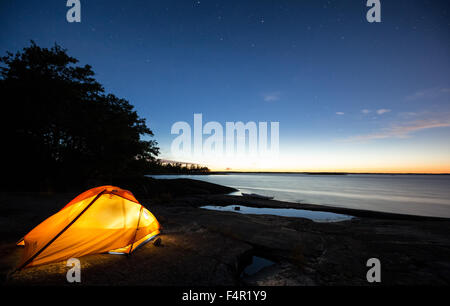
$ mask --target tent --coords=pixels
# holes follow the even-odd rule
[[[89,254],[103,253],[107,252],[115,254],[130,254],[140,246],[156,237],[160,232],[160,225],[154,216],[138,202],[131,192],[112,186],[101,186],[86,191],[75,198],[59,211],[42,222],[20,240],[17,244],[26,247],[18,269],[34,266]]]

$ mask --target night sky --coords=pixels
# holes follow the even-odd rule
[[[33,40],[40,46],[51,47],[56,41],[83,64],[90,64],[106,90],[130,101],[147,121],[161,147],[161,158],[172,159],[170,145],[175,136],[170,133],[171,125],[177,121],[193,122],[193,113],[203,113],[203,121],[217,121],[225,125],[225,121],[280,121],[280,158],[269,161],[221,159],[206,162],[211,169],[252,170],[414,172],[450,172],[450,1],[381,0],[381,23],[367,23],[365,1],[296,1],[292,0],[188,1],[119,1],[81,0],[81,23],[67,23],[66,18],[66,1],[30,1],[0,0],[0,53],[20,50]]]

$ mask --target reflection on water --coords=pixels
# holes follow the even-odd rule
[[[232,205],[228,206],[204,206],[200,208],[221,211],[230,211],[243,214],[270,215],[274,215],[288,217],[295,217],[306,218],[312,220],[316,222],[335,222],[349,220],[354,217],[346,215],[328,212],[318,211],[312,211],[300,209],[268,208],[260,208],[250,207],[238,205]],[[235,209],[238,208],[239,210]]]
[[[257,256],[252,256],[250,260],[250,262],[245,268],[241,274],[242,277],[249,276],[250,276],[258,272],[264,268],[272,265],[275,264],[274,262],[265,258]]]
[[[245,193],[255,193],[267,196],[272,196],[277,200],[287,201],[291,202],[327,205],[358,209],[429,216],[450,217],[450,176],[446,175],[333,175],[283,174],[228,174],[230,175],[170,176],[153,176],[157,178],[191,178],[236,188]]]

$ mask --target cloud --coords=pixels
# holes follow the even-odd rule
[[[419,114],[415,112],[404,112],[399,115],[401,115],[405,117],[411,117],[416,116]]]
[[[343,115],[346,113],[342,112],[336,112],[336,115]]]
[[[263,97],[264,101],[268,102],[277,101],[280,99],[280,93],[276,92],[272,93],[264,94]]]
[[[425,96],[425,91],[418,91],[413,94],[406,97],[406,100],[410,101],[419,99]]]
[[[371,111],[372,110],[364,109],[360,111],[364,114],[369,114]]]
[[[350,142],[366,141],[378,139],[397,138],[405,138],[410,137],[410,134],[422,130],[443,127],[450,127],[450,119],[443,120],[435,119],[427,119],[423,120],[418,120],[404,124],[400,124],[394,125],[389,128],[384,129],[379,132],[365,135],[351,136],[343,141]]]
[[[427,89],[419,91],[416,92],[406,97],[405,100],[410,101],[422,99],[430,99],[438,97],[442,95],[448,95],[450,92],[450,88],[430,88],[432,89]]]
[[[385,113],[391,112],[391,110],[389,109],[380,109],[376,111],[378,115],[381,115]]]

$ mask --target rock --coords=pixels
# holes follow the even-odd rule
[[[172,183],[155,183],[160,185],[156,197],[167,188],[182,188],[172,192],[173,198],[167,201],[137,198],[155,215],[163,227],[161,236],[154,241],[154,246],[161,246],[164,238],[164,247],[154,247],[148,243],[128,257],[118,255],[98,254],[80,257],[83,271],[83,285],[177,285],[181,286],[266,285],[371,285],[366,281],[367,259],[374,257],[380,259],[382,267],[382,285],[450,285],[450,279],[450,220],[446,219],[410,217],[367,212],[360,213],[358,218],[348,221],[329,223],[317,223],[307,219],[262,215],[249,215],[232,212],[208,210],[197,208],[206,205],[238,205],[283,208],[295,208],[300,204],[265,200],[246,200],[239,197],[213,194],[220,189],[215,186],[190,184],[189,188],[183,187],[184,181]],[[9,193],[1,195],[0,214],[9,218],[0,220],[1,253],[0,272],[3,284],[29,285],[66,285],[65,275],[67,268],[64,261],[25,269],[6,278],[7,272],[15,268],[23,250],[15,246],[16,240],[71,200],[73,194],[57,194],[49,195]],[[257,254],[276,263],[240,280],[240,263],[249,254]],[[207,189],[200,195],[191,193],[198,187]],[[322,209],[342,213],[341,209],[328,207]],[[314,208],[303,204],[304,209]]]
[[[162,241],[160,237],[159,237],[153,242],[154,246],[159,247],[162,245]]]
[[[284,262],[277,264],[264,268],[260,271],[250,276],[248,276],[242,279],[243,284],[247,286],[312,286],[316,285],[313,279],[297,267],[287,262]]]

